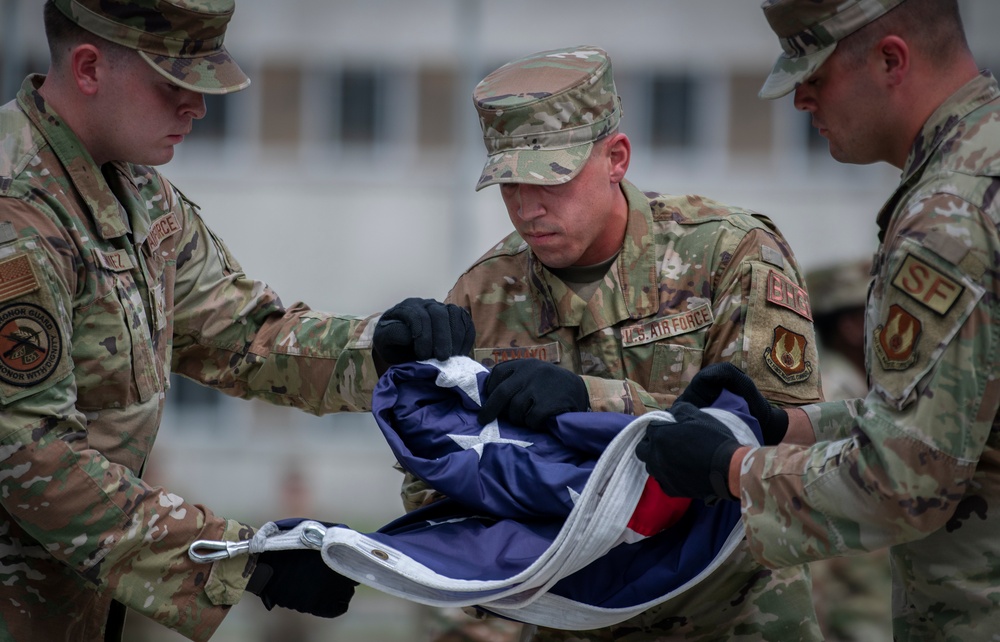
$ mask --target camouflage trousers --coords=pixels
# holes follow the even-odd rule
[[[828,642],[871,642],[893,640],[892,629],[891,600],[892,586],[888,548],[858,556],[832,558],[811,563],[810,568],[813,579],[813,597],[821,628]]]

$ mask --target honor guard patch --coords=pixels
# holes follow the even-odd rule
[[[488,368],[500,363],[513,360],[534,358],[551,363],[560,363],[559,343],[555,342],[542,345],[519,347],[518,346],[485,348],[476,348],[473,353],[475,360]]]
[[[812,321],[811,309],[808,295],[805,289],[797,285],[786,276],[774,270],[770,270],[767,279],[767,300],[772,303],[786,308],[807,319]]]
[[[807,340],[804,336],[781,326],[774,328],[772,345],[764,350],[764,359],[769,368],[780,378],[788,384],[802,382],[809,378],[813,370],[812,363],[805,359]]]
[[[955,281],[913,255],[909,253],[892,280],[893,285],[924,306],[944,316],[965,289]]]
[[[0,302],[6,301],[31,292],[40,286],[29,258],[27,254],[19,254],[0,262]]]
[[[902,370],[908,368],[916,361],[917,355],[915,349],[916,344],[921,332],[922,326],[921,322],[899,305],[893,303],[890,307],[886,323],[877,327],[874,332],[874,349],[884,369],[889,370]]]
[[[0,309],[0,381],[16,387],[29,387],[44,381],[54,372],[60,361],[62,352],[62,339],[59,328],[51,314],[41,307],[25,303],[16,303]]]

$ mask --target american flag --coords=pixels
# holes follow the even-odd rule
[[[402,598],[436,606],[471,606],[515,620],[561,629],[591,629],[618,623],[690,588],[724,561],[744,536],[738,502],[720,502],[712,506],[665,496],[633,453],[650,420],[672,420],[668,412],[649,413],[641,417],[602,412],[568,413],[554,418],[544,432],[500,421],[482,427],[476,420],[486,368],[464,357],[394,366],[382,378],[373,396],[374,417],[400,464],[449,498],[410,513],[369,534],[338,525],[327,529],[321,550],[329,567],[357,581]],[[759,440],[759,430],[742,400],[725,392],[712,412],[750,444]],[[283,529],[293,528],[299,520],[281,523]]]

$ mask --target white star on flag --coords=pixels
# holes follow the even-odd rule
[[[514,440],[503,438],[500,435],[498,421],[492,421],[483,428],[479,435],[467,435],[449,434],[448,437],[455,441],[457,444],[465,450],[472,449],[476,451],[481,460],[483,449],[486,444],[510,444],[521,447],[528,447],[533,445],[533,442]]]

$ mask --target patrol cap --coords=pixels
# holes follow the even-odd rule
[[[806,275],[806,282],[812,311],[815,316],[830,314],[843,309],[865,307],[869,285],[872,279],[871,272],[872,263],[870,259],[847,261],[811,270]]]
[[[840,40],[880,17],[905,0],[765,0],[762,5],[763,12],[771,28],[778,37],[783,50],[759,93],[760,98],[773,99],[786,95],[811,76],[832,54]]]
[[[545,185],[565,183],[577,175],[590,155],[594,142],[610,133],[619,123],[622,111],[612,74],[611,60],[605,51],[595,46],[578,46],[540,52],[506,64],[488,75],[476,86],[473,96],[478,113],[488,158],[475,190],[497,183],[527,183]]]
[[[222,94],[238,91],[247,87],[251,82],[223,46],[225,31],[235,9],[234,0],[54,0],[54,5],[68,18],[82,28],[102,38],[137,51],[154,69],[179,86],[199,93]]]

